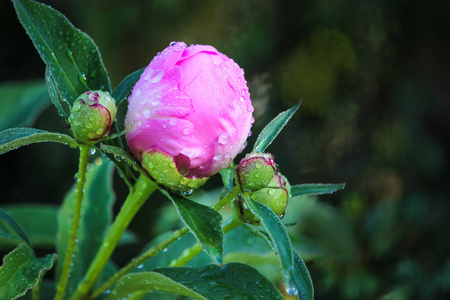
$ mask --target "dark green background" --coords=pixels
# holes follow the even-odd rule
[[[323,240],[321,245],[347,243],[338,229],[340,221],[354,242],[350,256],[324,255],[308,261],[318,299],[429,299],[444,299],[450,296],[450,208],[448,193],[449,179],[448,157],[450,136],[449,33],[450,23],[444,1],[406,0],[363,1],[351,0],[289,1],[269,0],[189,1],[176,0],[132,1],[44,1],[66,15],[76,26],[89,34],[98,45],[114,86],[130,73],[147,65],[155,54],[174,41],[184,41],[188,44],[210,44],[236,61],[245,71],[255,109],[255,123],[249,145],[269,120],[302,99],[302,106],[268,151],[274,154],[281,170],[292,183],[325,182],[347,182],[346,190],[320,197],[321,207],[303,213],[297,232],[314,240]],[[40,144],[22,148],[0,157],[0,179],[1,203],[59,202],[73,183],[77,167],[77,151],[57,144]],[[0,1],[0,83],[44,78],[44,66],[16,16],[11,2]],[[151,236],[152,216],[165,200],[157,198],[146,204],[131,227],[141,235],[143,245]],[[36,121],[35,128],[68,133],[55,108],[49,106]],[[126,186],[116,177],[117,208],[126,194]],[[217,177],[208,183],[207,188],[214,188],[221,181]],[[134,253],[140,249],[131,247],[126,251]]]

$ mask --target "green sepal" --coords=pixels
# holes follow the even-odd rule
[[[190,178],[182,176],[179,172],[174,161],[170,156],[156,150],[149,152],[144,152],[142,155],[142,166],[157,183],[165,186],[174,191],[177,191],[183,193],[189,193],[193,190],[203,185],[208,179],[208,177],[200,178]]]

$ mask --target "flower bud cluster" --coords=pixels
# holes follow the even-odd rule
[[[281,218],[284,216],[285,210],[291,193],[289,181],[280,173],[272,155],[267,153],[253,152],[244,157],[239,164],[237,171],[239,183],[243,189],[247,191],[246,194],[252,199],[267,206],[277,215]],[[236,213],[242,221],[253,224],[259,224],[259,219],[252,212],[242,197],[236,201],[234,208]]]

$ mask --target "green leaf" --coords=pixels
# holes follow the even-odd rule
[[[0,85],[0,130],[4,130],[9,128],[16,127],[32,126],[37,118],[44,109],[50,104],[49,99],[49,94],[45,85],[45,83],[39,80],[39,81],[16,82],[12,83],[5,83]]]
[[[161,291],[190,297],[196,299],[206,300],[207,299],[194,291],[162,274],[154,272],[143,272],[141,273],[134,273],[123,276],[117,283],[114,288],[106,299],[107,300],[132,299],[139,299],[142,297],[134,297],[134,294],[138,294],[143,296],[149,291]]]
[[[221,178],[225,188],[229,191],[233,188],[234,182],[234,172],[233,168],[225,168],[220,171]]]
[[[97,251],[101,245],[105,234],[112,222],[112,209],[115,197],[112,187],[113,166],[108,160],[104,159],[100,165],[94,164],[90,166],[91,170],[87,172],[85,187],[86,193],[82,205],[82,213],[77,238],[78,240],[74,255],[73,264],[78,266],[71,270],[70,277],[68,282],[67,289],[69,295],[74,292],[78,283],[86,272]],[[69,236],[73,211],[75,203],[75,190],[73,189],[67,194],[58,216],[58,226],[57,249],[60,262],[64,260],[65,253],[67,246],[67,241]],[[61,263],[58,266],[58,277],[61,271]]]
[[[79,146],[77,142],[73,138],[69,136],[64,134],[48,132],[43,130],[31,128],[12,128],[0,132],[0,154],[5,153],[23,146],[35,143],[48,142],[55,142],[64,144],[68,145],[73,148],[75,148]]]
[[[197,241],[195,237],[189,233],[174,241],[168,248],[164,249],[164,251],[160,251],[157,255],[146,261],[132,271],[135,272],[151,271],[156,268],[168,267],[173,260],[178,258],[182,255],[184,250],[194,245]],[[206,265],[211,263],[211,259],[204,250],[198,255],[197,255],[186,264],[186,266],[191,266]],[[173,231],[168,231],[158,236],[145,246],[141,252],[141,254],[145,252],[152,247],[155,246],[173,234]]]
[[[30,37],[44,62],[49,65],[54,80],[62,95],[70,104],[74,102],[78,96],[88,90],[103,90],[111,92],[111,88],[110,81],[100,55],[97,47],[92,39],[88,35],[74,27],[63,14],[46,5],[29,0],[12,0],[14,4],[18,17],[20,21]]]
[[[281,131],[283,128],[299,108],[302,102],[296,105],[290,109],[285,111],[281,113],[270,122],[262,131],[259,135],[253,147],[253,151],[264,152],[265,150],[273,141]]]
[[[340,183],[342,184],[303,184],[295,185],[291,187],[291,197],[307,195],[311,195],[330,194],[342,189],[345,187],[345,183]]]
[[[292,281],[296,289],[301,300],[314,300],[314,292],[312,280],[310,276],[309,272],[304,262],[297,253],[294,252],[294,265]]]
[[[51,70],[51,63],[48,63],[46,67],[45,74],[45,78],[47,86],[48,91],[50,95],[50,99],[57,109],[59,115],[64,117],[66,121],[67,124],[68,122],[68,118],[70,114],[70,106],[67,101],[64,101],[64,98],[61,93],[59,89],[58,84],[54,78],[54,77]],[[63,106],[63,102],[65,102],[67,108],[65,109]]]
[[[3,264],[0,268],[0,291],[1,299],[16,299],[26,293],[30,289],[36,286],[41,279],[44,272],[52,267],[56,258],[56,254],[50,254],[45,257],[40,258],[36,258],[31,248],[25,244],[20,244],[17,248],[4,257]]]
[[[115,100],[117,106],[127,99],[128,96],[131,92],[134,86],[139,79],[145,68],[136,71],[130,74],[126,77],[122,81],[114,90],[112,94],[112,96]]]
[[[57,230],[57,224],[56,220],[57,218],[58,206],[46,204],[28,204],[26,205],[10,205],[3,208],[20,224],[20,225],[28,235],[32,246],[35,247],[54,247]]]
[[[194,291],[208,299],[284,299],[280,293],[272,283],[255,269],[250,266],[239,263],[231,263],[220,267],[221,266],[211,265],[196,268],[188,267],[182,267],[155,269],[154,271],[162,274]]]
[[[20,242],[18,243],[24,242],[30,245],[30,241],[28,237],[25,233],[22,228],[7,212],[0,208],[0,239],[4,239],[15,242]]]
[[[170,194],[164,190],[160,191],[169,198],[174,204],[180,217],[185,224],[191,231],[210,257],[212,258],[215,263],[220,264],[222,263],[223,249],[223,232],[221,226],[222,216],[215,210],[207,206],[200,204],[179,196]]]
[[[249,205],[254,213],[258,216],[263,226],[267,233],[270,242],[280,260],[285,278],[287,291],[292,288],[293,267],[294,261],[293,251],[289,237],[279,217],[268,207],[251,199],[248,199]],[[291,291],[295,293],[295,290]]]
[[[121,148],[120,147],[112,146],[113,145],[100,144],[100,149],[107,154],[109,154],[113,155],[115,159],[120,161],[123,160],[130,165],[130,166],[135,167],[137,166],[137,162],[135,161],[134,157]]]

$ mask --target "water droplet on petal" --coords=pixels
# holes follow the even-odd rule
[[[223,145],[224,145],[228,143],[228,138],[227,134],[223,133],[219,135],[218,142]]]
[[[169,124],[173,126],[177,125],[177,121],[178,123],[177,119],[173,118],[171,120],[170,118]]]
[[[164,76],[165,75],[163,71],[161,70],[162,71],[158,71],[154,72],[151,76],[150,74],[150,82],[155,83],[157,83],[161,81]]]

